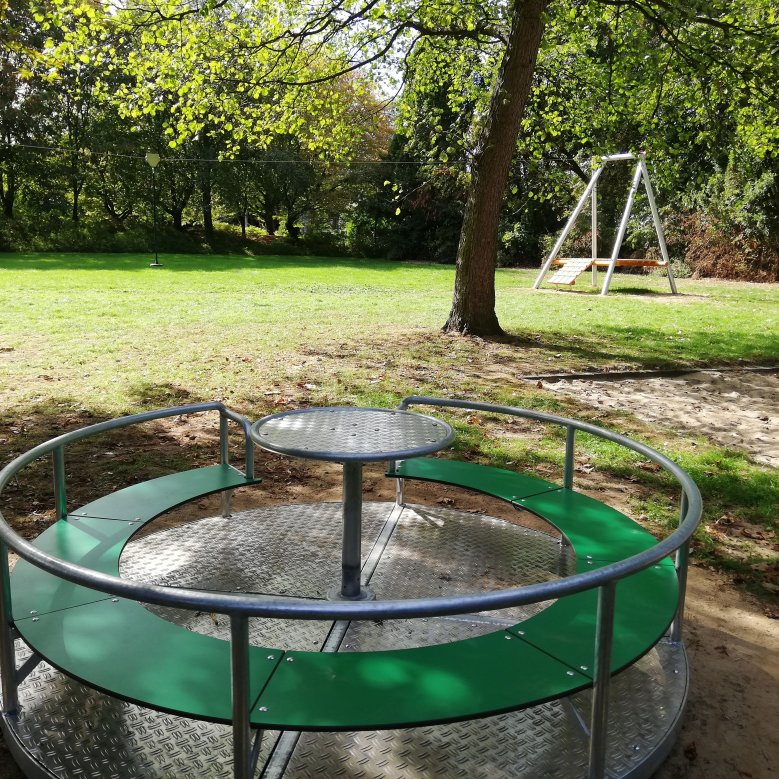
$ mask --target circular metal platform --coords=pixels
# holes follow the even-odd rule
[[[351,733],[265,733],[257,774],[265,779],[300,779],[307,777],[382,779],[584,777],[587,771],[589,690],[563,699],[513,713],[468,722],[400,730]],[[19,688],[21,713],[2,724],[12,752],[29,777],[179,779],[232,776],[231,729],[227,726],[189,720],[147,709],[95,692],[41,663]],[[229,518],[213,517],[146,535],[128,544],[120,563],[123,577],[165,585],[323,599],[340,575],[341,504],[298,504],[246,511]],[[574,572],[572,553],[556,534],[478,514],[439,507],[367,503],[363,515],[363,580],[385,599],[461,594],[544,581]],[[633,666],[614,678],[611,685],[608,763],[613,777],[647,777],[658,767],[673,743],[687,696],[688,669],[683,645],[663,641]],[[251,642],[294,650],[364,651],[436,644],[474,636],[516,624],[548,604],[452,617],[355,623],[250,619]],[[229,622],[210,614],[150,607],[160,616],[195,631],[227,639]],[[31,653],[17,640],[17,665],[21,665]]]

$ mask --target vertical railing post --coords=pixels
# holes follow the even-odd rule
[[[67,499],[65,470],[64,447],[60,446],[53,450],[53,474],[54,488],[55,510],[55,518],[59,520],[67,517]]]
[[[566,443],[565,454],[564,475],[563,484],[564,488],[569,490],[573,489],[573,479],[575,463],[574,464],[575,448],[575,437],[576,429],[569,425],[566,429]]]
[[[229,420],[227,416],[224,412],[220,411],[220,461],[222,465],[229,465]],[[231,510],[232,490],[226,490],[222,492],[221,505],[221,513],[222,517],[226,518],[231,516]]]
[[[2,714],[7,715],[15,715],[18,710],[18,701],[17,678],[14,641],[12,629],[13,619],[10,586],[9,551],[5,542],[0,541],[0,673],[2,677]]]
[[[675,563],[679,585],[679,598],[676,613],[670,631],[670,639],[674,642],[678,642],[682,640],[682,633],[684,617],[685,599],[687,580],[689,553],[689,540],[677,549]],[[680,523],[683,521],[688,509],[688,502],[686,493],[682,492],[680,511]]]
[[[235,779],[250,779],[251,767],[251,753],[252,749],[250,721],[249,658],[249,639],[248,618],[242,615],[230,615],[231,641],[232,722],[233,726],[233,763]]]
[[[220,460],[221,464],[225,465],[229,464],[229,430],[228,425],[229,421],[227,415],[220,411]]]
[[[610,683],[616,589],[616,582],[610,581],[599,587],[594,658],[594,678],[591,713],[588,779],[603,779],[605,774],[607,750],[609,689]]]
[[[395,482],[395,490],[396,506],[403,506],[405,502],[405,480],[400,477],[396,477]],[[390,471],[396,473],[399,466],[403,461],[401,460],[389,463]]]

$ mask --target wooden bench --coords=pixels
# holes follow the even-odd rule
[[[591,685],[597,592],[589,591],[561,598],[539,614],[506,630],[437,646],[370,652],[319,653],[250,647],[251,724],[258,727],[298,730],[358,730],[404,727],[466,719],[514,710],[559,697]],[[186,716],[222,722],[231,721],[229,643],[185,630],[152,614],[140,604],[72,585],[20,560],[11,578],[16,628],[27,643],[53,666],[97,689],[140,704]],[[577,572],[605,565],[650,548],[656,540],[627,517],[593,499],[539,479],[501,469],[442,459],[415,459],[398,463],[388,476],[436,481],[482,491],[538,514],[562,531],[577,553]],[[227,466],[214,466],[147,482],[96,500],[47,529],[35,543],[60,558],[118,576],[119,554],[131,536],[153,517],[187,499],[252,482]],[[678,580],[672,562],[665,561],[621,580],[617,585],[613,671],[621,670],[649,650],[663,635],[674,616],[678,599]]]

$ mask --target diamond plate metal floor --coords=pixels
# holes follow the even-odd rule
[[[405,730],[351,733],[265,733],[257,774],[264,779],[346,778],[351,779],[507,779],[548,776],[580,779],[586,775],[589,691],[511,714],[468,722]],[[159,713],[95,692],[41,663],[20,687],[21,714],[3,723],[6,734],[30,777],[145,779],[215,778],[232,776],[231,728]],[[169,585],[321,598],[340,577],[341,504],[310,504],[256,509],[229,518],[213,517],[145,536],[129,544],[121,560],[122,576]],[[490,517],[445,508],[366,503],[363,511],[363,578],[381,598],[444,595],[543,581],[573,571],[574,560],[557,536]],[[683,646],[662,642],[642,660],[612,680],[608,760],[611,777],[648,777],[667,753],[673,741],[686,700],[688,672]],[[298,650],[361,651],[432,644],[483,634],[527,618],[548,603],[530,607],[446,618],[358,623],[300,622],[252,619],[250,626],[251,641]],[[155,613],[188,629],[227,639],[230,625],[214,615],[154,608]],[[20,640],[16,650],[19,665],[30,655]]]

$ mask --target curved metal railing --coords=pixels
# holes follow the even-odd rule
[[[680,600],[671,634],[672,640],[680,640],[686,578],[688,542],[700,519],[703,504],[697,486],[683,469],[650,447],[591,424],[540,412],[463,400],[411,396],[404,399],[398,408],[421,405],[472,410],[522,417],[566,427],[564,487],[572,488],[575,439],[576,431],[588,433],[638,452],[674,476],[681,487],[681,514],[678,529],[650,549],[615,563],[566,578],[485,593],[404,600],[337,602],[217,592],[148,584],[101,573],[54,557],[17,535],[0,513],[0,669],[3,685],[3,708],[6,715],[15,712],[17,676],[14,657],[8,556],[9,548],[30,563],[58,577],[115,596],[146,603],[230,615],[233,673],[235,776],[242,779],[250,774],[252,748],[247,749],[248,711],[245,694],[248,671],[248,617],[264,617],[316,620],[377,620],[454,615],[531,604],[599,587],[589,776],[602,776],[605,763],[605,726],[616,582],[676,552],[676,565],[680,583]],[[56,517],[67,516],[64,453],[69,444],[112,430],[164,418],[217,410],[220,415],[220,446],[222,462],[228,461],[227,421],[237,422],[244,430],[247,478],[253,478],[253,450],[249,435],[250,421],[215,401],[143,413],[110,420],[61,435],[22,454],[0,471],[0,494],[21,469],[49,453],[53,456]]]

